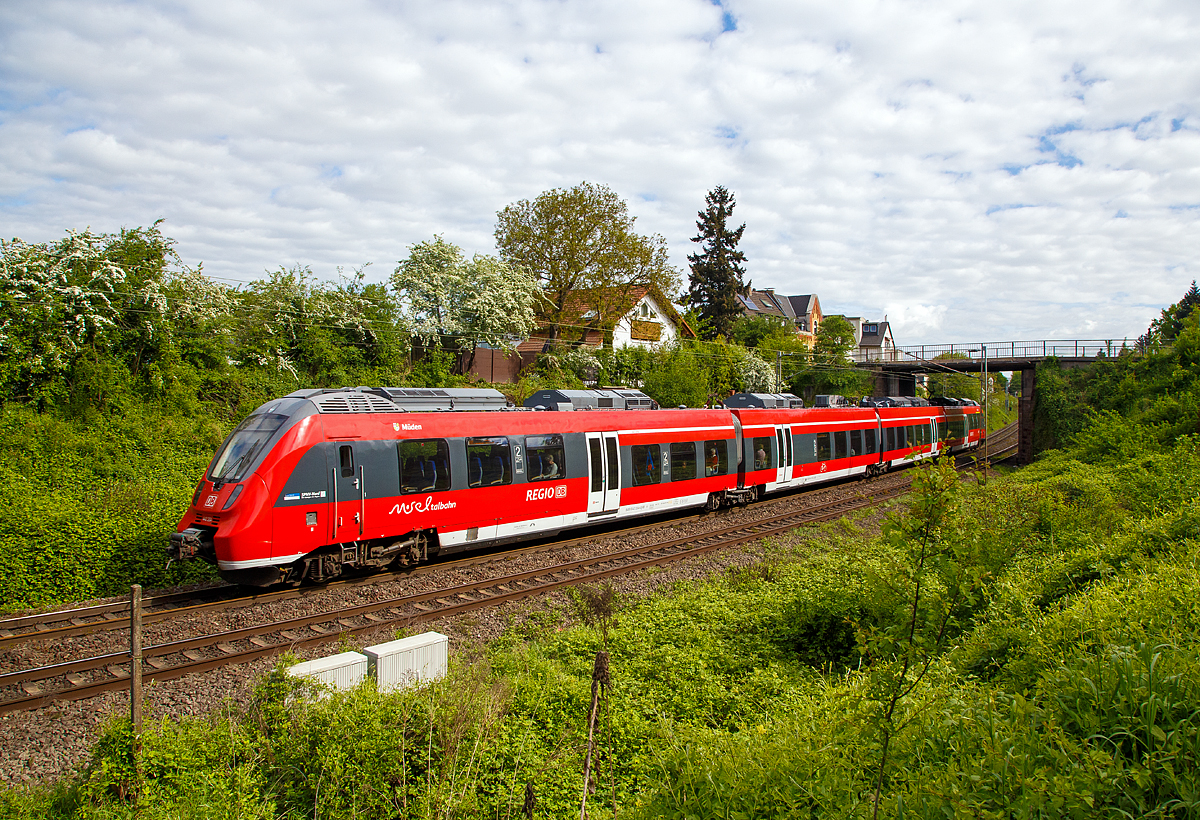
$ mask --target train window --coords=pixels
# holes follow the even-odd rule
[[[528,481],[562,479],[567,477],[564,453],[563,436],[559,434],[540,436],[530,436],[525,438]]]
[[[340,473],[342,477],[352,477],[354,473],[353,450],[351,445],[343,445],[339,447],[339,455]]]
[[[817,461],[826,461],[830,459],[832,454],[832,433],[825,432],[816,434]]]
[[[633,473],[632,482],[634,486],[659,483],[661,476],[661,459],[660,446],[656,444],[651,445],[632,445],[631,450]]]
[[[786,437],[787,463],[789,465],[793,464],[793,438],[789,431]]]
[[[816,436],[811,434],[800,434],[792,436],[795,439],[794,450],[796,458],[795,464],[807,464],[817,461]]]
[[[773,437],[768,436],[764,437],[757,437],[753,439],[753,456],[754,469],[770,469],[773,465],[772,453],[773,451]]]
[[[876,442],[876,431],[873,427],[864,431],[864,452],[870,454],[877,453]]]
[[[785,456],[784,437],[784,431],[781,429],[777,429],[776,434],[779,458],[781,465],[784,463]]]
[[[840,459],[845,459],[848,455],[848,442],[849,438],[848,431],[837,431],[834,433],[835,445],[835,458]]]
[[[238,482],[250,470],[261,448],[287,420],[287,416],[276,414],[260,414],[250,416],[238,425],[214,460],[212,468],[208,475],[209,481]]]
[[[466,439],[468,487],[479,487],[510,484],[513,477],[511,451],[507,437],[474,437]]]
[[[605,440],[607,463],[607,470],[609,486],[615,490],[620,487],[619,474],[619,456],[617,444],[615,437],[607,436]]]
[[[449,490],[451,485],[449,449],[446,439],[431,439],[427,440],[400,440],[397,444],[401,475],[401,493],[410,493]]]
[[[696,448],[694,442],[684,442],[682,443],[671,443],[670,448],[670,455],[671,463],[670,472],[672,481],[690,480],[696,477]]]
[[[604,488],[604,465],[602,459],[602,450],[601,443],[599,439],[592,438],[588,440],[589,449],[590,471],[590,493],[601,492]]]
[[[726,440],[712,440],[704,442],[705,462],[705,476],[724,475],[728,473],[728,449]]]
[[[863,454],[862,430],[850,430],[850,457],[858,456]]]

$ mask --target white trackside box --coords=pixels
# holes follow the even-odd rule
[[[307,677],[325,684],[335,689],[344,690],[352,688],[364,680],[368,672],[368,657],[358,652],[344,652],[336,655],[300,663],[289,667],[287,671],[290,675],[298,677]]]
[[[363,650],[369,661],[370,674],[374,675],[381,692],[404,688],[412,683],[438,679],[446,673],[448,654],[448,637],[434,631],[370,647]]]

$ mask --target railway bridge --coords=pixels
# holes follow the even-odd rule
[[[856,351],[855,365],[875,373],[875,395],[915,395],[916,376],[940,372],[974,373],[1021,372],[1021,393],[1018,400],[1019,445],[1018,460],[1026,464],[1033,458],[1036,366],[1047,358],[1055,357],[1063,367],[1077,367],[1130,350],[1128,339],[1110,340],[1049,340],[992,342],[967,344],[921,345],[866,352]]]

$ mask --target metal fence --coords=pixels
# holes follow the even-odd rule
[[[908,346],[879,351],[854,350],[850,355],[857,362],[892,361],[927,361],[939,359],[965,359],[982,360],[985,349],[987,359],[1023,359],[1053,356],[1061,358],[1093,358],[1099,355],[1110,356],[1118,355],[1124,350],[1132,350],[1132,346],[1128,338],[1116,340],[1044,340]]]

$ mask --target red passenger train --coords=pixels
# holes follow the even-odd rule
[[[740,394],[720,409],[657,409],[645,395],[631,390],[541,391],[522,408],[512,408],[498,391],[356,388],[299,391],[261,406],[225,440],[196,489],[190,507],[170,540],[173,559],[200,558],[215,563],[226,581],[253,586],[326,580],[347,571],[421,562],[433,556],[553,533],[574,527],[680,509],[746,503],[767,494],[849,476],[877,474],[897,464],[976,446],[984,435],[977,405],[805,409],[795,396]]]

